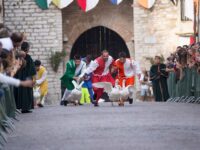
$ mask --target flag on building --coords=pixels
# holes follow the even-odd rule
[[[194,0],[185,0],[185,17],[190,18],[188,19],[194,20]]]
[[[66,7],[72,3],[74,1],[72,0],[52,0],[53,4],[57,6],[58,8],[62,9]]]
[[[118,5],[124,0],[110,0],[112,4]]]
[[[152,7],[153,7],[153,6],[155,2],[155,0],[137,0],[138,4],[139,4],[143,7],[149,9]]]
[[[50,2],[51,4],[52,0],[35,0],[36,4],[42,9],[48,9],[50,5]]]
[[[94,8],[95,6],[96,8],[97,3],[98,5],[99,0],[77,0],[77,2],[81,9],[85,12],[86,12]]]

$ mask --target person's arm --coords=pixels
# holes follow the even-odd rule
[[[96,61],[92,61],[89,66],[86,70],[85,72],[86,74],[90,74],[90,73],[94,72],[99,65],[97,61],[95,60]]]
[[[39,85],[41,84],[46,80],[47,76],[47,72],[45,71],[44,71],[41,78],[37,80],[36,79],[36,84]]]
[[[160,72],[161,74],[160,75],[166,78],[168,77],[168,72],[166,72],[167,67],[166,66],[165,64],[162,64],[160,65],[161,69],[160,67]]]
[[[150,69],[150,80],[152,81],[157,79],[159,75],[158,76],[157,68],[154,67],[156,66],[152,66]]]
[[[4,83],[18,87],[20,86],[20,80],[7,76],[1,73],[0,74],[0,83]]]
[[[22,86],[25,87],[32,87],[33,86],[33,82],[31,80],[21,81],[12,77],[7,76],[2,74],[1,72],[0,74],[0,83],[4,83],[15,86],[16,87]]]

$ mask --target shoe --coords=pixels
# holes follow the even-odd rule
[[[66,106],[68,105],[68,102],[67,101],[63,101],[63,105]]]
[[[45,107],[41,104],[37,104],[38,107]]]
[[[96,102],[95,101],[94,107],[99,107],[98,103]]]
[[[32,111],[30,110],[22,110],[21,113],[32,113]]]
[[[105,100],[101,98],[100,98],[98,102],[98,103],[102,103],[106,101]]]
[[[133,104],[133,99],[129,98],[129,100],[128,98],[129,104]]]

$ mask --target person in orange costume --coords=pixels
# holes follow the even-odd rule
[[[125,86],[132,85],[136,84],[135,83],[135,75],[140,75],[141,73],[140,66],[138,62],[132,59],[128,58],[127,57],[125,52],[120,52],[119,55],[119,59],[116,60],[115,63],[114,67],[118,74],[117,73],[116,81],[118,78],[119,82],[119,84],[121,87],[124,79],[125,81]],[[129,98],[129,103],[132,104],[133,102],[133,98]]]

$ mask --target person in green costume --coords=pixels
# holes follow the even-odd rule
[[[72,83],[73,80],[77,81],[78,83],[80,79],[84,76],[84,72],[86,68],[86,64],[85,62],[81,60],[81,56],[77,55],[76,56],[75,54],[74,59],[69,60],[66,65],[66,70],[65,74],[61,77],[61,84],[67,89],[66,92],[70,93],[70,91],[74,89],[74,85]],[[66,93],[65,93],[62,99],[61,104],[67,105],[64,103],[67,103],[66,101],[64,102],[65,96],[66,98]]]

